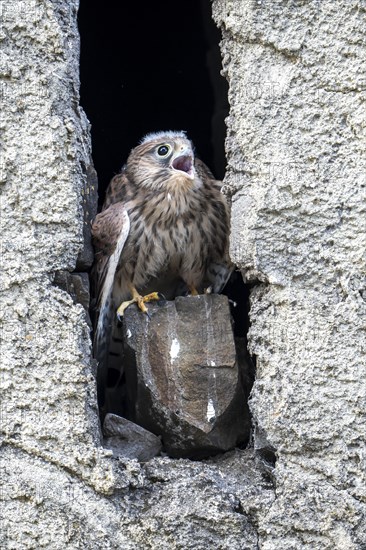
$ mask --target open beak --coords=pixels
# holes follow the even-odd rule
[[[179,153],[174,156],[171,163],[171,168],[176,171],[181,172],[190,179],[194,180],[194,169],[193,156],[191,151],[188,148],[187,150]]]

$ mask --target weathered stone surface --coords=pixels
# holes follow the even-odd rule
[[[84,308],[88,323],[91,327],[91,323],[89,315],[90,301],[90,292],[89,277],[88,273],[71,273],[67,271],[57,271],[54,276],[53,284],[60,288],[69,294],[75,303],[81,304]]]
[[[129,458],[135,458],[141,462],[145,462],[156,456],[160,453],[162,446],[160,438],[145,429],[122,417],[112,414],[107,414],[103,424],[103,446],[113,451],[113,455]]]
[[[62,3],[9,1],[1,5],[2,26],[0,32],[1,59],[0,68],[1,102],[1,200],[0,235],[2,252],[1,259],[0,348],[1,363],[1,436],[3,445],[12,448],[19,457],[36,456],[45,464],[49,462],[76,475],[98,489],[108,493],[114,483],[109,453],[100,447],[100,432],[97,414],[94,372],[91,360],[89,331],[83,306],[75,303],[67,292],[53,284],[54,273],[60,271],[72,272],[75,268],[76,260],[83,247],[83,223],[82,192],[85,188],[87,175],[84,168],[90,164],[90,142],[88,121],[78,105],[78,35],[76,21],[78,3],[74,1]],[[18,540],[15,544],[20,548],[28,543]]]
[[[250,404],[255,425],[253,443],[257,450],[235,451],[201,462],[158,457],[141,466],[136,460],[117,458],[101,446],[89,333],[83,308],[52,283],[55,271],[73,271],[83,243],[83,193],[90,156],[87,120],[78,106],[78,40],[76,24],[77,1],[9,1],[1,5],[1,194],[1,412],[1,548],[71,548],[176,549],[298,550],[362,550],[366,547],[363,452],[364,438],[365,353],[364,178],[364,2],[310,2],[216,0],[213,4],[215,18],[223,30],[224,66],[229,78],[231,112],[228,121],[228,172],[225,183],[232,196],[232,255],[245,274],[268,283],[253,290],[250,346],[257,359],[257,376]],[[258,457],[258,450],[276,449],[276,465],[265,469]]]
[[[255,428],[253,445],[265,455],[275,452],[276,499],[269,513],[262,513],[259,525],[259,547],[264,550],[306,548],[359,550],[366,547],[365,469],[362,464],[365,428],[365,356],[366,304],[362,294],[366,286],[365,113],[365,7],[361,0],[342,3],[309,1],[305,2],[215,0],[213,4],[214,15],[223,32],[222,48],[225,71],[230,83],[227,145],[228,167],[225,184],[232,201],[231,255],[246,278],[267,283],[252,290],[249,347],[256,358],[257,372],[250,403]]]
[[[162,436],[164,447],[171,456],[203,456],[230,449],[239,443],[248,440],[250,427],[249,413],[245,403],[245,396],[241,383],[231,323],[229,304],[226,296],[212,295],[203,295],[191,297],[180,297],[163,305],[149,304],[149,317],[142,314],[135,305],[127,309],[124,317],[125,353],[124,362],[127,384],[127,413],[133,421]]]
[[[0,533],[1,548],[43,548],[54,550],[81,548],[96,550],[107,548],[130,550],[149,549],[188,549],[219,548],[225,550],[255,550],[257,546],[256,527],[260,514],[269,510],[275,498],[272,484],[267,471],[251,451],[236,451],[204,463],[164,458],[156,458],[142,466],[135,460],[113,459],[119,466],[123,475],[123,483],[115,496],[107,498],[85,484],[79,477],[51,462],[9,447],[2,450],[3,467],[1,471],[4,484],[2,495],[2,523]]]

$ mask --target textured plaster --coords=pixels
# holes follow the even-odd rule
[[[216,0],[213,4],[214,18],[223,31],[222,49],[225,73],[229,81],[230,114],[228,118],[226,191],[232,200],[232,225],[231,254],[246,279],[259,282],[251,294],[249,346],[257,361],[257,374],[250,400],[254,426],[254,448],[274,451],[277,459],[274,471],[276,498],[268,512],[261,513],[258,544],[262,549],[317,548],[361,549],[365,547],[365,474],[364,451],[365,438],[366,280],[365,253],[366,248],[365,65],[366,60],[365,5],[361,0],[344,3],[325,2],[245,1]]]
[[[2,58],[1,75],[3,136],[2,141],[1,236],[2,247],[1,268],[1,340],[2,429],[4,445],[39,457],[79,474],[94,485],[106,487],[108,483],[98,472],[100,462],[97,451],[89,452],[98,441],[99,434],[95,416],[95,392],[90,357],[90,342],[85,313],[81,305],[75,305],[68,294],[52,284],[56,271],[76,269],[78,256],[83,255],[83,197],[86,187],[86,168],[90,162],[90,146],[87,119],[78,106],[78,38],[76,26],[76,2],[61,4],[12,1],[2,4],[2,24],[1,35]]]
[[[254,427],[253,450],[238,450],[201,463],[158,457],[145,464],[113,457],[111,452],[101,447],[89,329],[84,309],[55,281],[55,273],[87,269],[91,249],[83,247],[83,236],[89,237],[84,210],[92,188],[89,126],[79,106],[77,1],[11,0],[1,3],[0,62],[2,152],[1,156],[1,437],[0,460],[1,548],[228,549],[361,549],[365,547],[364,469],[362,465],[364,436],[365,296],[365,176],[364,71],[364,2],[213,1],[213,14],[223,33],[223,65],[230,84],[227,147],[228,168],[225,184],[233,203],[231,254],[246,278],[258,283],[252,292],[250,348],[257,360],[257,375],[250,402]],[[259,457],[277,455],[274,469]]]

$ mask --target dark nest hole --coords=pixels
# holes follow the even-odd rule
[[[99,208],[103,202],[106,188],[113,175],[119,172],[131,149],[146,133],[162,130],[185,130],[195,145],[197,154],[211,169],[218,179],[223,179],[226,164],[224,142],[226,133],[225,118],[228,114],[227,83],[221,75],[221,59],[219,47],[221,36],[211,17],[211,6],[207,0],[186,0],[178,15],[164,3],[146,2],[115,3],[107,7],[96,1],[81,0],[78,19],[81,38],[81,103],[91,123],[93,158],[99,181]],[[235,336],[245,340],[248,329],[249,287],[243,283],[241,275],[236,272],[224,291],[232,302]],[[115,387],[124,382],[119,372],[109,369],[106,386]],[[254,367],[244,382],[249,393],[254,377]],[[121,415],[124,410],[105,410]]]
[[[81,0],[78,20],[81,37],[81,102],[92,125],[93,160],[98,174],[100,203],[103,201],[105,190],[112,176],[119,172],[130,151],[146,133],[162,130],[185,130],[195,145],[198,154],[220,180],[225,174],[225,162],[224,142],[226,129],[224,120],[228,113],[227,86],[226,80],[220,75],[221,63],[219,47],[220,33],[211,18],[211,7],[208,1],[186,0],[182,9],[177,12],[165,3],[147,2],[117,2],[107,7],[96,1]]]

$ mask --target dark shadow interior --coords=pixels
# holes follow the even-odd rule
[[[228,113],[227,86],[226,80],[220,75],[221,61],[219,47],[220,33],[211,18],[211,5],[206,1],[186,0],[180,8],[174,8],[166,2],[117,2],[108,6],[96,1],[81,0],[78,20],[81,37],[81,103],[91,123],[93,158],[99,181],[99,196],[102,203],[105,190],[112,176],[118,172],[126,160],[130,150],[148,132],[163,130],[185,130],[195,145],[197,154],[211,169],[219,180],[224,176],[225,168],[224,140],[225,136],[225,117]]]

